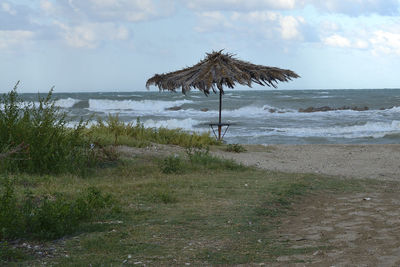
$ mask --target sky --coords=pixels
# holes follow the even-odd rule
[[[20,80],[19,92],[45,92],[55,85],[55,92],[133,91],[144,90],[147,79],[157,73],[165,73],[193,65],[205,57],[205,53],[220,50],[235,54],[237,58],[259,64],[293,70],[302,77],[287,83],[280,83],[278,89],[349,89],[372,88],[400,88],[400,0],[0,0],[0,93],[8,92]],[[254,89],[263,88],[254,84]],[[159,90],[152,86],[153,91]]]

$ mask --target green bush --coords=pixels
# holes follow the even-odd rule
[[[159,189],[154,191],[153,191],[150,196],[150,200],[154,203],[161,203],[166,204],[177,203],[178,201],[177,197],[175,195],[172,191],[163,189]]]
[[[46,97],[43,98],[38,95],[38,103],[28,102],[24,102],[19,96],[17,92],[18,82],[14,89],[0,98],[0,154],[4,155],[0,159],[0,171],[7,171],[14,172],[21,171],[29,173],[46,173],[79,172],[84,170],[93,160],[89,148],[89,141],[84,135],[84,131],[86,124],[82,121],[72,129],[67,127],[66,113],[60,111],[59,107],[55,106],[55,100],[52,99],[52,95],[53,87],[49,92]]]
[[[223,159],[212,155],[209,152],[209,148],[198,148],[190,147],[186,149],[187,159],[183,157],[179,156],[169,156],[165,158],[161,161],[160,168],[163,173],[168,174],[181,174],[193,171],[221,170],[229,170],[240,171],[248,169],[244,165],[236,163],[232,160]]]
[[[238,144],[228,144],[226,148],[226,151],[231,152],[239,153],[247,151],[246,150],[242,145]]]
[[[50,239],[58,238],[76,231],[79,226],[82,222],[88,221],[99,213],[100,211],[113,205],[113,201],[110,195],[105,195],[95,188],[91,187],[82,192],[75,198],[68,197],[60,193],[55,193],[50,196],[38,197],[34,197],[30,191],[26,191],[22,199],[18,200],[16,196],[14,186],[10,179],[4,179],[0,194],[0,240],[14,238],[27,238]]]
[[[155,128],[145,128],[138,117],[136,124],[130,123],[125,124],[124,122],[120,121],[118,114],[114,116],[110,114],[105,122],[98,118],[97,124],[92,126],[89,131],[95,138],[104,145],[112,144],[117,145],[126,145],[138,147],[142,147],[147,146],[151,143],[167,144],[178,145],[184,147],[200,147],[209,145],[220,144],[214,138],[210,137],[209,133],[197,134],[199,133],[189,133],[179,129]]]
[[[193,168],[199,168],[217,170],[244,170],[247,168],[243,165],[237,163],[232,160],[225,159],[214,156],[209,153],[208,146],[206,149],[190,148],[187,149],[186,152],[189,158],[191,164]]]
[[[182,159],[178,156],[168,156],[163,160],[161,165],[161,169],[163,173],[167,174],[176,173],[174,174],[183,173],[184,169],[184,164]]]

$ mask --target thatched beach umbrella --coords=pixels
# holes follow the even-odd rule
[[[221,140],[221,129],[223,125],[221,121],[222,97],[224,93],[223,86],[230,88],[234,88],[235,84],[237,83],[251,87],[253,82],[257,84],[271,86],[275,88],[278,82],[287,82],[294,78],[300,77],[294,71],[271,67],[252,64],[248,62],[236,59],[233,54],[218,52],[207,53],[206,58],[195,65],[181,70],[164,74],[156,74],[145,83],[147,88],[153,84],[159,87],[160,90],[165,90],[176,91],[177,88],[181,88],[183,94],[194,88],[198,89],[208,96],[211,90],[215,93],[219,92],[219,117],[218,130],[218,139]]]

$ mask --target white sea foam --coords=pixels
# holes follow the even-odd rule
[[[194,131],[192,130],[199,131],[204,131],[208,130],[205,127],[201,128],[194,128],[195,126],[200,124],[204,122],[196,120],[195,120],[191,118],[181,120],[179,119],[158,120],[154,120],[150,119],[143,122],[144,126],[147,128],[159,128],[161,127],[171,129],[178,129],[178,128],[189,131]]]
[[[223,111],[224,112],[228,115],[234,117],[256,117],[260,116],[263,117],[269,114],[281,114],[290,112],[291,113],[296,112],[295,110],[285,109],[283,109],[267,105],[262,106],[262,107],[258,106],[254,106],[250,105],[251,106],[245,106],[238,109]]]
[[[308,137],[328,137],[351,138],[364,138],[368,137],[377,138],[381,138],[387,135],[392,134],[400,134],[400,121],[395,120],[391,122],[368,122],[362,125],[341,126],[327,127],[317,127],[311,128],[307,127],[295,128],[279,128],[275,129],[274,134],[282,134],[287,136]],[[270,136],[274,133],[269,133]]]
[[[63,108],[70,108],[74,106],[74,105],[80,101],[81,100],[70,98],[71,97],[64,99],[60,99],[55,102],[55,105],[60,107]]]
[[[163,112],[167,108],[178,106],[188,103],[192,103],[194,101],[188,100],[168,101],[146,100],[137,101],[131,100],[123,100],[119,101],[115,100],[99,99],[89,99],[89,110],[94,111],[101,112],[118,111],[129,110],[143,112]]]

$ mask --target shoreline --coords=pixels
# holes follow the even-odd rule
[[[276,171],[298,173],[313,173],[350,178],[396,181],[400,181],[400,144],[364,144],[360,145],[348,144],[307,144],[303,145],[243,145],[247,150],[247,152],[237,153],[233,153],[216,150],[213,154],[227,158],[232,159],[243,164],[269,170]]]

